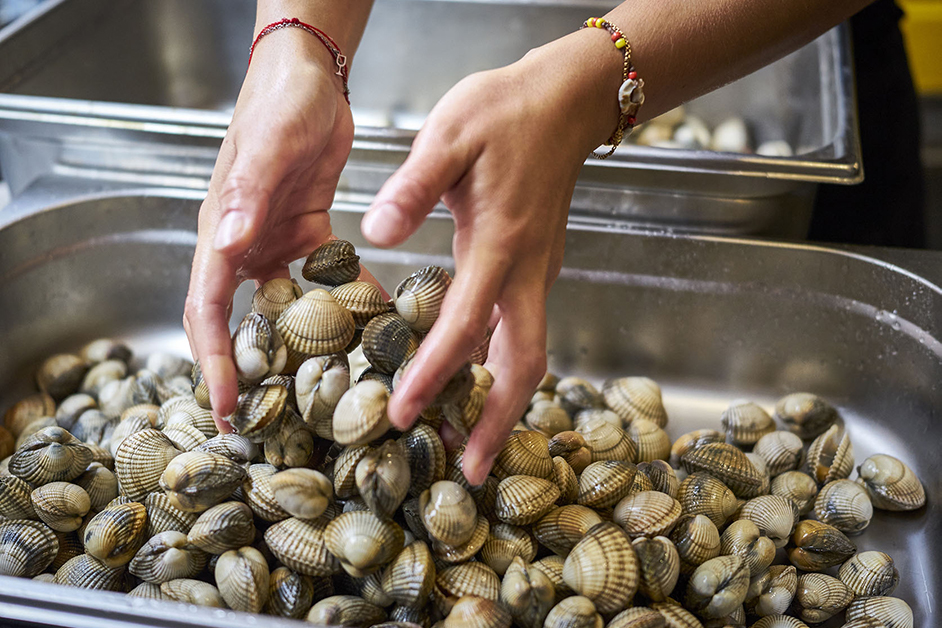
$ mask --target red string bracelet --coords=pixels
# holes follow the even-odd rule
[[[290,27],[299,28],[317,37],[333,56],[338,68],[335,74],[341,77],[343,86],[343,94],[348,105],[350,104],[348,81],[348,74],[347,59],[334,40],[321,30],[296,18],[283,18],[279,21],[271,23],[263,28],[256,37],[250,49],[249,64],[250,65],[255,48],[263,37],[275,31]]]

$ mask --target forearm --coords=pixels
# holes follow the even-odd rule
[[[322,30],[335,40],[348,59],[352,60],[357,49],[369,16],[373,0],[257,0],[257,14],[254,35],[267,25],[285,18],[297,18]]]

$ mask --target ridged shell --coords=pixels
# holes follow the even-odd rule
[[[128,375],[128,366],[125,360],[109,359],[96,364],[87,371],[79,390],[82,393],[90,395],[97,399],[107,384],[123,379]]]
[[[678,488],[677,499],[681,503],[684,514],[694,515],[702,514],[708,517],[716,527],[722,526],[731,515],[738,509],[736,497],[733,493],[725,484],[708,473],[696,472],[685,478]]]
[[[156,492],[148,495],[143,502],[147,511],[147,527],[145,536],[149,538],[164,531],[176,531],[186,534],[198,518],[199,514],[185,512],[175,507],[163,492]]]
[[[498,575],[503,576],[515,558],[521,558],[525,563],[529,563],[536,557],[538,545],[528,531],[524,528],[503,523],[499,523],[490,528],[490,533],[479,554],[478,558],[494,570]]]
[[[427,545],[421,541],[415,541],[401,550],[385,569],[382,578],[382,587],[384,592],[398,603],[409,607],[418,608],[424,607],[435,584],[436,569],[432,559],[432,555]]]
[[[37,385],[40,391],[48,394],[56,400],[61,400],[78,390],[88,368],[87,362],[75,354],[56,354],[43,361],[38,370],[36,376]]]
[[[56,409],[55,401],[50,395],[39,392],[22,399],[9,408],[4,415],[4,426],[14,437],[18,437],[25,427],[37,419],[55,415]]]
[[[127,564],[146,540],[147,511],[144,505],[138,502],[113,503],[90,520],[84,531],[83,538],[86,552],[99,560],[108,567],[117,567]]]
[[[774,431],[763,436],[755,443],[754,452],[762,457],[766,461],[768,472],[773,478],[785,472],[797,469],[803,454],[803,443],[797,435],[786,431]]]
[[[573,430],[573,421],[565,410],[559,405],[553,401],[541,401],[534,404],[525,417],[526,424],[532,429],[537,431],[550,438],[560,432]]]
[[[854,457],[852,444],[848,432],[839,425],[834,425],[816,438],[809,447],[804,471],[810,475],[822,486],[836,480],[847,478],[853,470],[854,464]]]
[[[494,378],[482,365],[472,364],[471,372],[474,377],[474,385],[469,395],[462,401],[445,404],[442,408],[443,417],[458,432],[464,436],[468,437],[482,415],[487,397],[494,382]]]
[[[117,591],[126,591],[125,566],[107,567],[95,558],[88,554],[82,554],[66,562],[56,573],[56,583],[58,584],[96,590]]]
[[[255,387],[240,395],[234,412],[227,419],[235,432],[255,442],[262,442],[271,436],[277,431],[287,400],[287,389],[280,385],[259,386]]]
[[[681,562],[680,569],[683,574],[692,574],[699,565],[718,556],[721,549],[721,539],[717,528],[710,519],[703,515],[684,515],[677,523],[669,538],[675,545]]]
[[[770,487],[771,494],[779,495],[788,499],[795,505],[800,515],[807,514],[812,509],[818,490],[817,483],[807,474],[797,471],[788,471],[778,476],[772,480]]]
[[[411,480],[408,491],[409,495],[416,497],[426,490],[435,482],[443,479],[446,459],[444,445],[436,430],[429,426],[418,422],[400,438],[399,443],[403,447],[409,466]]]
[[[67,431],[59,427],[45,427],[28,438],[11,457],[9,464],[9,473],[34,485],[39,485],[57,481],[71,481],[83,473],[92,459],[91,451]]]
[[[88,494],[81,487],[64,482],[53,482],[39,487],[32,491],[31,500],[37,516],[47,525],[54,530],[62,532],[68,532],[76,530],[82,525],[83,519],[90,509],[90,502]]]
[[[886,596],[891,595],[899,583],[900,575],[892,559],[888,554],[877,551],[867,551],[854,555],[840,567],[838,577],[846,585],[858,596]]]
[[[732,445],[724,443],[709,443],[687,453],[682,456],[682,462],[688,473],[694,473],[698,471],[706,472],[720,480],[739,498],[748,499],[759,495],[763,484],[763,477],[744,453]]]
[[[287,278],[277,278],[267,281],[258,288],[253,295],[252,311],[260,313],[274,323],[289,305],[293,303],[304,294],[296,280]]]
[[[645,607],[635,607],[629,608],[615,616],[607,625],[607,628],[663,628],[667,625],[664,617],[657,611],[653,609]]]
[[[591,458],[592,454],[587,446],[584,438],[580,433],[573,431],[565,431],[557,434],[550,439],[549,444],[549,450],[552,457],[558,456],[563,457],[572,468],[577,475],[583,473],[585,468],[592,462]]]
[[[554,472],[554,481],[560,492],[560,496],[555,503],[561,506],[575,502],[579,494],[579,482],[577,476],[569,464],[561,457],[558,456],[553,458]]]
[[[201,444],[207,440],[206,435],[196,427],[192,425],[176,423],[166,427],[162,431],[167,438],[170,439],[174,446],[178,449],[185,452],[193,451]]]
[[[332,521],[326,528],[324,538],[330,552],[339,559],[343,568],[354,577],[362,577],[375,571],[392,560],[401,550],[404,544],[404,535],[402,529],[395,523],[379,519],[370,511],[345,512]]]
[[[432,540],[432,544],[434,555],[439,564],[455,564],[468,561],[478,553],[483,551],[483,547],[489,539],[491,528],[487,518],[478,514],[475,527],[470,538],[466,543],[456,546],[446,545],[436,540]]]
[[[588,381],[580,377],[570,376],[560,379],[556,386],[557,400],[570,415],[574,416],[581,410],[592,408],[605,408],[605,403],[602,394]]]
[[[363,354],[374,368],[383,373],[394,374],[407,359],[419,348],[419,338],[417,334],[402,317],[395,313],[389,312],[377,316],[370,320],[364,328],[362,339]]]
[[[873,508],[868,495],[865,489],[851,480],[844,479],[830,482],[821,489],[815,501],[814,510],[818,521],[831,525],[845,533],[854,534],[862,532],[870,523],[873,513]]]
[[[603,460],[620,460],[630,462],[635,462],[637,453],[636,446],[624,431],[601,418],[594,418],[583,425],[578,431],[585,440],[586,446],[591,450],[591,462]]]
[[[671,449],[671,456],[669,462],[673,467],[678,468],[681,466],[681,459],[683,455],[706,444],[713,443],[720,443],[725,441],[725,435],[721,432],[711,429],[698,429],[684,434],[677,438],[674,442]]]
[[[656,460],[668,460],[671,450],[671,440],[665,431],[655,423],[646,419],[639,419],[633,421],[628,428],[627,433],[636,446],[636,460],[640,462],[650,462]]]
[[[66,533],[60,532],[54,532],[58,543],[58,551],[53,560],[49,566],[50,571],[55,572],[68,561],[75,557],[85,553],[84,545],[78,533],[82,531],[80,527],[80,531]]]
[[[750,627],[753,628],[808,628],[807,624],[794,617],[783,615],[771,615],[761,618]]]
[[[358,462],[355,474],[358,491],[370,509],[379,517],[384,518],[392,516],[407,494],[411,479],[409,464],[402,447],[394,439],[385,442],[378,448],[370,452]]]
[[[375,381],[366,381],[359,383],[344,393],[337,405],[333,419],[333,433],[335,441],[343,445],[361,445],[381,437],[390,427],[389,420],[386,411],[389,393],[383,384]]]
[[[634,464],[619,460],[603,460],[593,463],[586,467],[579,479],[579,494],[576,501],[581,505],[596,509],[606,508],[614,505],[630,492],[637,470]]]
[[[281,337],[270,320],[261,314],[252,312],[245,316],[234,333],[232,340],[232,354],[239,377],[250,384],[259,383],[268,376],[280,373],[284,368],[287,358],[287,350]]]
[[[32,487],[25,481],[15,476],[1,476],[0,481],[0,519],[14,520],[19,519],[36,519],[37,515],[34,510],[31,500]]]
[[[48,527],[37,521],[23,520],[0,521],[0,575],[5,576],[32,578],[45,570],[52,563],[59,551],[59,543],[57,537]]]
[[[286,467],[290,468],[307,466],[318,448],[316,437],[313,430],[309,427],[291,406],[286,406],[278,428],[265,442],[264,447],[265,458],[268,463],[280,468]]]
[[[309,576],[328,576],[340,571],[340,564],[337,558],[328,551],[325,541],[325,532],[328,522],[323,519],[308,521],[290,518],[273,525],[266,530],[263,538],[271,551],[279,561],[292,570]]]
[[[302,270],[302,275],[307,281],[329,286],[337,286],[354,281],[359,277],[360,272],[359,257],[356,253],[354,245],[347,241],[338,239],[328,241],[320,245],[307,257]]]
[[[303,519],[313,519],[322,515],[333,498],[333,489],[330,480],[319,472],[311,469],[297,468],[279,472],[270,477],[270,486],[275,499],[282,508],[293,516]]]
[[[515,475],[527,475],[547,479],[553,477],[553,462],[549,452],[548,439],[541,433],[534,431],[524,431],[512,433],[495,459],[492,473],[500,480]]]
[[[355,325],[352,314],[342,306],[326,290],[316,289],[307,293],[288,307],[277,320],[276,327],[290,353],[291,351],[308,356],[330,354],[343,350],[354,337]]]
[[[605,624],[591,600],[583,596],[572,596],[564,599],[551,609],[544,623],[544,628],[602,628]]]
[[[194,577],[206,566],[207,554],[187,542],[187,535],[173,531],[168,531],[152,537],[139,549],[129,565],[129,572],[147,582],[158,584],[175,579]]]
[[[790,565],[772,565],[768,571],[768,578],[758,596],[751,600],[747,604],[753,614],[761,616],[772,616],[785,613],[790,606],[795,595],[797,587],[797,575],[795,567]]]
[[[428,266],[417,271],[401,282],[396,289],[394,301],[396,311],[414,330],[423,333],[428,332],[437,319],[447,290],[451,283],[451,278],[445,270],[437,266]]]
[[[419,507],[422,519],[431,538],[446,545],[459,546],[469,541],[476,527],[477,515],[477,507],[470,495],[461,485],[450,481],[435,482],[420,498]]]
[[[785,424],[788,429],[804,440],[813,439],[827,430],[836,422],[840,420],[837,410],[821,398],[809,393],[794,393],[781,398],[777,403],[775,409],[775,418]]]
[[[649,462],[643,462],[637,465],[637,470],[650,479],[653,489],[666,494],[673,498],[677,498],[680,481],[677,477],[676,473],[668,463],[662,460],[656,460]]]
[[[482,563],[469,562],[444,569],[438,573],[432,595],[432,600],[439,611],[444,615],[450,612],[453,607],[462,596],[471,595],[495,601],[499,599],[500,589],[500,579],[494,571]]]
[[[315,432],[321,438],[333,439],[332,417],[339,401],[350,387],[350,373],[349,364],[344,354],[333,354],[325,356],[316,356],[307,360],[299,367],[295,383],[295,394],[302,418]]]
[[[662,428],[666,426],[668,418],[662,402],[661,389],[655,381],[644,377],[624,377],[606,381],[603,386],[602,392],[606,405],[618,414],[627,425],[639,418],[651,421]]]
[[[680,559],[676,548],[670,540],[662,535],[651,538],[643,537],[637,538],[631,543],[638,559],[639,573],[639,591],[653,601],[657,602],[667,600],[677,583],[680,572]]]
[[[721,556],[707,561],[699,566],[691,577],[685,598],[685,606],[704,618],[721,618],[733,613],[744,601],[749,584],[749,572],[743,560],[738,556]]]
[[[297,619],[303,619],[313,603],[314,597],[314,586],[310,577],[305,575],[296,573],[285,567],[279,567],[271,572],[269,582],[269,600],[265,610],[269,614],[276,616]]]
[[[126,363],[129,362],[132,356],[132,351],[122,342],[109,338],[100,338],[88,343],[81,348],[79,352],[79,356],[88,363],[95,364],[106,360],[113,359],[122,361]]]
[[[615,506],[614,515],[614,521],[623,527],[632,539],[642,536],[652,537],[668,535],[673,528],[681,515],[682,508],[680,503],[666,494],[655,491],[646,491],[626,496]]]
[[[849,604],[846,615],[848,621],[866,618],[872,618],[882,622],[888,628],[914,628],[913,611],[906,602],[898,597],[872,597],[858,598]]]
[[[36,433],[45,428],[52,427],[56,427],[57,423],[54,417],[43,417],[33,421],[27,425],[16,439],[14,443],[14,452],[22,447],[27,440]],[[100,414],[96,411],[92,410],[93,413]],[[108,419],[103,419],[106,423]]]
[[[773,419],[758,405],[747,400],[734,400],[721,417],[721,423],[726,433],[726,442],[741,447],[751,447],[763,436],[776,430]]]
[[[721,536],[721,555],[738,555],[743,559],[749,569],[751,578],[757,577],[769,567],[775,558],[776,546],[770,538],[763,536],[758,526],[753,522],[747,519],[739,519],[728,526]]]
[[[170,600],[162,592],[159,585],[146,582],[143,582],[127,593],[128,597],[136,598],[162,600]]]
[[[307,622],[319,625],[339,625],[357,627],[365,627],[377,624],[385,619],[387,613],[381,608],[357,596],[343,595],[336,595],[321,600],[313,605],[307,615]]]
[[[544,479],[522,475],[508,477],[500,482],[497,489],[497,498],[495,506],[496,515],[503,522],[518,525],[524,525],[533,523],[554,507],[554,503],[559,497],[559,490],[553,482]]]
[[[747,519],[756,524],[762,534],[771,539],[778,549],[784,547],[787,543],[798,518],[798,513],[791,501],[776,495],[762,495],[747,502],[741,509],[740,519]]]
[[[801,608],[801,618],[810,623],[822,623],[846,608],[854,598],[854,594],[846,585],[836,578],[824,574],[814,573],[807,573],[798,577],[796,598]]]
[[[926,497],[924,488],[916,474],[903,462],[891,456],[881,454],[868,457],[858,468],[858,475],[866,488],[874,507],[885,510],[898,511],[915,510],[925,505]]]
[[[245,547],[238,550],[231,550],[220,556],[215,568],[215,578],[220,594],[231,609],[239,611],[259,613],[268,601],[270,572],[264,556],[257,550],[251,547]]]
[[[604,522],[593,527],[588,533],[571,551],[565,561],[563,574],[566,584],[579,594],[592,600],[599,612],[606,614],[619,612],[626,607],[638,589],[639,577],[639,565],[629,537],[616,524]]]
[[[196,447],[193,451],[199,451],[216,454],[224,456],[237,463],[244,464],[254,461],[258,455],[258,447],[248,439],[243,436],[231,434],[223,434],[213,437]]]
[[[225,604],[217,588],[212,585],[198,580],[188,579],[177,579],[160,585],[161,592],[170,600],[208,607],[225,608]]]
[[[663,616],[667,622],[668,628],[702,628],[703,624],[692,614],[673,599],[667,601],[662,603],[652,603],[650,606]]]
[[[85,411],[97,408],[97,401],[90,395],[83,393],[77,393],[67,397],[61,401],[55,412],[55,419],[57,424],[64,429],[70,430],[78,419]],[[10,455],[11,451],[6,455]]]
[[[839,530],[827,524],[812,520],[800,521],[796,527],[791,540],[795,547],[788,549],[789,558],[796,567],[805,571],[821,571],[840,564],[853,556],[857,551],[856,545]]]
[[[230,550],[252,544],[256,535],[256,530],[251,509],[243,503],[237,502],[227,502],[212,507],[201,514],[190,529],[187,535],[188,542],[193,546],[205,552],[218,555]]]
[[[246,503],[252,510],[255,515],[268,522],[276,522],[289,518],[290,514],[281,507],[275,498],[270,479],[278,470],[269,464],[254,464],[248,467],[248,476],[242,484],[242,493]]]
[[[531,566],[518,555],[506,570],[501,587],[501,601],[518,625],[528,628],[540,628],[549,612],[555,603],[555,587],[546,575]]]
[[[146,429],[130,435],[120,445],[115,456],[115,472],[120,484],[121,493],[134,501],[141,501],[150,493],[160,490],[160,478],[170,461],[183,452],[175,448],[172,442],[158,430]]]
[[[160,479],[160,486],[167,494],[174,506],[186,512],[201,512],[227,499],[243,483],[247,475],[244,467],[223,456],[204,452],[187,452],[174,458],[168,465]]]

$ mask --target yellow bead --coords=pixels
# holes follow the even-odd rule
[[[596,21],[596,27],[599,28],[604,28],[606,24],[606,22],[604,18],[598,18]]]
[[[627,44],[626,40],[623,38],[619,38],[615,43],[615,47],[619,49],[620,49],[624,48]]]

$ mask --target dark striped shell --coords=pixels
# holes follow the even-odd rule
[[[354,245],[347,241],[338,239],[326,242],[315,249],[307,258],[302,269],[302,277],[311,282],[329,286],[337,286],[354,281],[359,277],[360,272],[359,257],[356,253]]]

